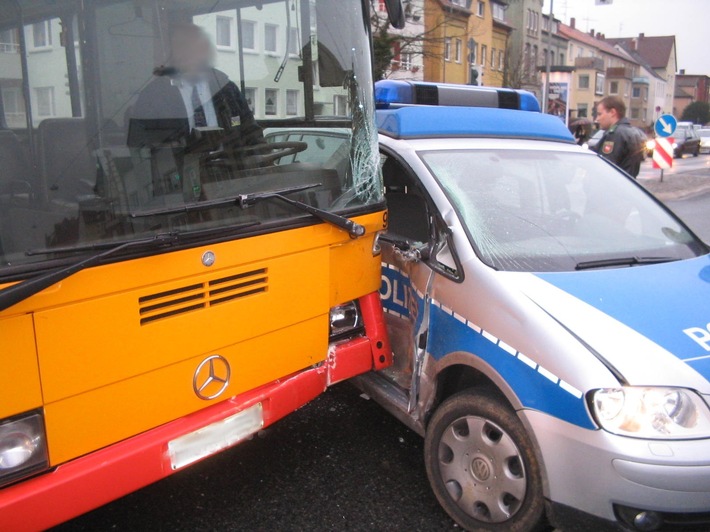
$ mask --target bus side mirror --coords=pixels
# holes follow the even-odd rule
[[[404,11],[401,0],[384,0],[387,8],[389,21],[392,26],[397,29],[402,29],[405,25],[405,18]]]

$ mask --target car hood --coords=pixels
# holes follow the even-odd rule
[[[699,258],[662,264],[578,272],[524,274],[516,278],[516,284],[523,293],[584,344],[624,382],[633,385],[660,385],[690,387],[705,394],[710,393],[710,282],[710,255]]]

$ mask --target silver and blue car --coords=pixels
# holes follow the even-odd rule
[[[459,525],[468,530],[533,530],[546,520],[558,526],[652,530],[710,529],[710,258],[707,247],[682,222],[625,174],[596,154],[577,146],[560,118],[542,114],[533,95],[520,91],[387,81],[378,84],[380,144],[389,213],[388,231],[379,238],[383,266],[381,294],[395,359],[392,369],[360,377],[357,384],[404,423],[425,437],[425,465],[432,488],[441,505]]]

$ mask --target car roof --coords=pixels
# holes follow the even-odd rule
[[[381,109],[376,111],[377,123],[380,133],[398,139],[469,137],[500,138],[517,138],[547,140],[569,143],[575,143],[574,138],[562,121],[557,117],[536,112],[482,107],[410,106],[393,109]]]

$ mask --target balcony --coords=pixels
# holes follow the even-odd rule
[[[575,60],[575,67],[578,69],[594,69],[600,71],[604,71],[604,63],[601,58],[591,57],[576,57]]]
[[[633,79],[633,71],[631,68],[623,67],[611,67],[607,69],[606,74],[607,78],[618,78]]]

